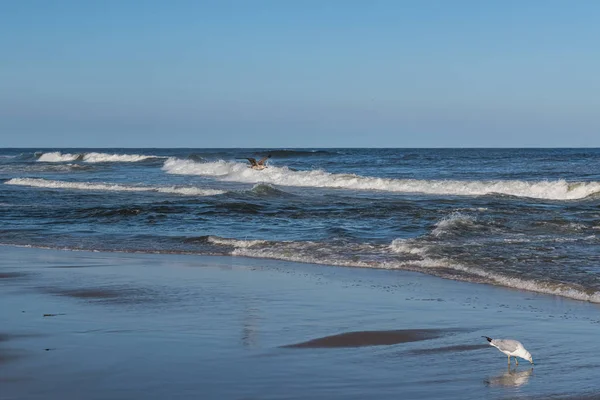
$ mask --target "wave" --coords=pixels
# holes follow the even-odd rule
[[[352,244],[353,250],[338,248],[332,244],[325,244],[321,242],[276,242],[261,240],[244,240],[232,239],[209,236],[208,241],[213,244],[233,247],[230,255],[257,258],[265,258],[307,263],[366,268],[406,270],[430,274],[445,278],[470,282],[489,284],[540,293],[553,295],[600,304],[600,291],[592,290],[573,283],[518,278],[477,267],[466,266],[445,258],[428,257],[426,248],[419,247],[416,243],[405,239],[394,240],[389,246],[382,246],[363,244]],[[416,259],[395,259],[384,256],[380,261],[372,257],[375,252],[385,251],[386,247],[394,253],[404,253],[420,256]],[[350,257],[344,258],[344,254],[354,254]],[[357,255],[357,249],[359,255],[362,251],[364,257]]]
[[[295,171],[285,167],[270,166],[266,170],[259,171],[248,168],[246,164],[221,160],[214,162],[199,163],[189,160],[168,158],[162,167],[165,172],[172,174],[210,176],[229,181],[252,183],[267,183],[284,186],[290,186],[384,191],[402,193],[418,193],[434,195],[467,196],[476,196],[497,194],[547,200],[578,200],[600,193],[600,182],[568,182],[564,180],[546,181],[531,181],[509,180],[485,181],[433,180],[399,179],[370,177],[353,174],[336,174],[321,170]]]
[[[101,153],[91,152],[93,153],[88,153],[83,156],[83,161],[91,163],[116,162],[138,162],[153,159],[164,159],[165,157],[152,156],[148,155],[126,154],[111,154]]]
[[[0,165],[0,172],[5,173],[43,173],[47,172],[60,173],[76,172],[93,170],[95,167],[91,165],[72,163],[52,163],[18,164],[8,164]]]
[[[209,196],[222,194],[227,192],[221,190],[197,188],[198,187],[180,187],[138,186],[104,183],[82,182],[74,182],[50,180],[34,178],[13,178],[5,182],[5,184],[14,185],[56,189],[92,190],[97,191],[116,191],[139,192],[153,192],[177,194],[191,196]]]
[[[237,248],[247,248],[259,245],[269,243],[264,240],[241,240],[225,238],[220,237],[216,236],[207,236],[207,242],[209,243],[226,246],[231,246]]]
[[[83,154],[76,154],[56,152],[50,152],[48,153],[43,153],[39,155],[37,161],[42,162],[62,162],[77,161],[83,159]]]
[[[282,197],[293,196],[292,194],[281,190],[269,184],[260,183],[253,186],[250,192],[258,196],[271,197]]]
[[[93,152],[87,153],[71,153],[49,152],[40,154],[37,160],[40,162],[60,162],[81,161],[89,163],[123,162],[138,162],[153,159],[164,159],[165,157],[131,154],[113,154]]]
[[[476,219],[468,215],[459,212],[455,212],[450,215],[444,218],[437,223],[435,227],[431,233],[434,236],[442,236],[454,232],[459,232],[470,229],[474,227],[475,220]]]

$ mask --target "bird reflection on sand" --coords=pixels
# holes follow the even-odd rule
[[[258,307],[246,304],[243,310],[242,326],[241,339],[242,344],[246,347],[258,347],[258,333],[260,320]]]
[[[498,387],[519,387],[527,384],[530,378],[533,373],[533,368],[526,370],[522,371],[518,371],[509,367],[507,371],[502,374],[485,379],[484,382],[487,386]]]

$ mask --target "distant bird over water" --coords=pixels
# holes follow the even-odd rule
[[[266,155],[268,156],[264,157],[258,161],[257,162],[255,158],[245,158],[249,161],[251,165],[248,167],[257,170],[261,170],[268,167],[264,164],[270,157],[271,159],[271,155]]]
[[[514,357],[516,365],[518,365],[518,361],[517,357],[519,357],[529,361],[532,364],[534,364],[531,354],[525,349],[521,342],[516,340],[508,339],[493,339],[489,337],[483,336],[489,342],[491,346],[496,347],[500,351],[508,356],[508,362],[509,366],[511,364],[510,357]]]

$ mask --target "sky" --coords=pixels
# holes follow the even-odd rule
[[[22,0],[0,2],[0,147],[514,147],[600,147],[600,2],[593,0],[564,1],[548,0],[413,0],[236,0],[193,1],[113,0]]]

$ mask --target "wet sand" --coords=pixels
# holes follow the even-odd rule
[[[350,347],[377,346],[389,345],[419,341],[431,339],[443,336],[444,330],[428,329],[430,330],[405,330],[383,331],[372,331],[350,332],[319,338],[300,343],[284,346],[284,348],[327,348]]]
[[[592,304],[504,288],[451,281],[409,272],[328,267],[245,258],[67,252],[1,246],[0,271],[0,399],[366,399],[514,399],[600,398],[600,306]],[[537,364],[507,368],[505,356],[485,343],[481,336],[519,338],[532,353]]]

